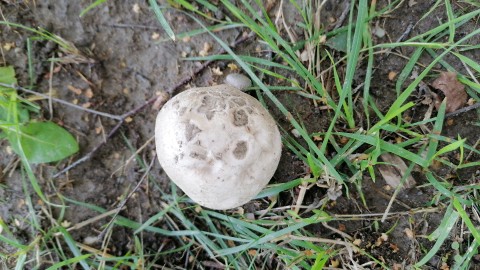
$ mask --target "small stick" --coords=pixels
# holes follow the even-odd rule
[[[53,77],[54,61],[51,61],[50,66],[50,74],[48,82],[48,88],[49,86],[48,94],[49,98],[48,99],[48,103],[50,115],[49,120],[52,120],[53,116],[53,104],[52,100],[53,96],[52,94],[53,90]]]
[[[159,97],[155,96],[148,100],[143,104],[124,114],[118,117],[119,123],[111,130],[106,139],[94,147],[91,151],[62,170],[54,175],[53,178],[56,178],[82,163],[91,158],[95,152],[99,150],[118,130],[122,126],[125,121],[125,119],[139,112],[148,106],[154,103]],[[176,84],[169,88],[166,92],[173,96],[178,89],[192,80],[197,75],[201,72],[213,62],[213,60],[209,60],[205,62],[192,73],[184,78]],[[254,32],[250,32],[249,34],[241,37],[234,42],[230,47],[234,48],[240,44],[254,36]],[[225,54],[226,50],[222,48],[217,54]]]
[[[111,24],[102,24],[102,25],[110,27],[121,28],[135,28],[153,30],[161,30],[164,28],[153,26],[142,25],[134,24],[128,24],[118,23],[115,23]]]
[[[76,230],[91,224],[100,220],[114,214],[118,211],[118,209],[115,209],[108,211],[99,215],[78,223],[70,227],[66,228],[66,231],[69,231]],[[57,232],[53,234],[53,235],[57,237],[62,235],[62,232]]]
[[[102,142],[98,144],[88,153],[81,158],[77,160],[59,172],[54,175],[53,176],[53,180],[54,179],[63,174],[87,160],[93,156],[93,154],[105,144],[109,138],[111,138],[122,125],[125,122],[122,120],[117,123],[117,124],[110,132],[107,136],[105,140],[102,140]]]
[[[114,209],[114,213],[110,221],[109,222],[98,236],[97,239],[103,239],[105,235],[112,225],[119,214],[124,208],[127,202],[140,187],[143,182],[147,177],[150,171],[153,166],[156,159],[156,155],[154,155],[147,169],[140,180],[139,180],[137,184],[133,189],[126,197],[126,198],[121,201],[118,206]]]
[[[450,117],[458,115],[458,114],[466,112],[480,107],[480,102],[460,109],[453,112],[448,113],[444,116],[446,117]]]
[[[330,226],[329,226],[327,222],[322,222],[321,224],[326,228],[338,234],[351,241],[354,241],[354,238],[348,234],[338,229],[334,228]]]
[[[152,136],[139,148],[126,160],[122,166],[121,166],[111,174],[111,177],[117,172],[121,170],[123,168],[127,166],[133,159],[137,157],[137,155],[145,149],[150,143],[150,142],[154,140],[155,136]]]
[[[413,29],[414,26],[411,22],[407,27],[406,29],[402,34],[396,41],[396,43],[402,42],[411,32]],[[380,62],[386,60],[386,58],[388,58],[391,53],[393,49],[394,48],[390,48],[388,49],[387,49],[384,56],[383,55],[379,61]]]
[[[335,30],[341,27],[341,26],[347,17],[347,16],[349,13],[350,7],[350,3],[347,1],[346,5],[340,16],[334,26],[333,30]]]
[[[396,41],[397,43],[403,41],[410,33],[413,29],[414,26],[411,22],[407,27],[405,31],[402,34]]]
[[[0,86],[11,88],[13,89],[42,97],[46,99],[51,99],[51,100],[56,102],[70,107],[88,112],[94,114],[106,117],[117,120],[123,120],[121,116],[109,114],[109,113],[102,112],[91,109],[85,108],[81,106],[65,101],[64,100],[52,97],[50,95],[44,94],[15,85],[6,84],[4,83],[0,83]]]

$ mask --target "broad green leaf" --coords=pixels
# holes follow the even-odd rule
[[[469,217],[469,214],[465,211],[461,202],[457,197],[453,197],[453,205],[462,219],[463,221],[469,229],[476,242],[479,243],[480,241],[480,230],[477,228]]]
[[[347,47],[348,33],[347,31],[343,31],[328,39],[325,44],[326,45],[331,48],[341,52],[347,52]]]
[[[0,120],[3,121],[10,123],[14,123],[18,121],[20,123],[25,123],[25,122],[29,121],[29,112],[27,108],[22,104],[21,104],[19,100],[15,98],[8,98],[0,95]],[[13,117],[15,116],[13,108],[10,106],[17,106],[16,109],[17,118]],[[17,95],[14,92],[13,95]]]
[[[7,66],[5,67],[0,67],[0,81],[1,83],[10,84],[16,84],[17,82],[16,78],[15,77],[15,72],[13,66]],[[0,90],[2,90],[5,88],[0,87]]]
[[[427,238],[431,241],[436,240],[434,245],[428,252],[425,256],[416,263],[414,267],[418,269],[429,261],[439,250],[444,242],[448,237],[451,231],[455,225],[459,217],[458,213],[452,210],[453,208],[451,204],[447,208],[446,213],[443,218],[439,227]]]
[[[52,122],[33,122],[19,128],[19,132],[9,129],[7,137],[11,144],[13,149],[17,154],[23,151],[27,160],[31,163],[46,163],[61,160],[77,152],[79,148],[77,142],[70,133],[63,128]]]
[[[8,122],[13,122],[17,121],[23,123],[29,120],[29,113],[27,109],[23,106],[22,106],[17,98],[15,90],[11,88],[0,86],[0,120]],[[15,85],[17,82],[14,69],[11,65],[6,67],[0,67],[0,83]],[[16,117],[14,111],[14,107],[11,106],[16,106]]]

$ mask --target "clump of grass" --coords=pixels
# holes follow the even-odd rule
[[[227,1],[221,1],[231,14],[248,28],[273,51],[276,57],[274,61],[248,56],[237,55],[221,40],[210,33],[227,51],[231,58],[223,56],[211,56],[204,59],[235,60],[252,79],[264,95],[269,98],[290,122],[292,127],[300,134],[307,148],[286,133],[285,144],[310,166],[317,180],[327,176],[333,177],[340,184],[362,179],[366,171],[374,178],[376,164],[381,153],[388,152],[397,155],[410,162],[410,169],[415,164],[424,169],[428,182],[439,194],[443,194],[442,203],[451,206],[457,199],[468,205],[474,205],[466,197],[476,189],[470,187],[461,191],[441,179],[430,170],[432,162],[441,162],[455,170],[478,165],[478,161],[469,161],[466,166],[461,155],[460,163],[454,164],[445,161],[443,157],[447,152],[469,150],[472,154],[480,152],[461,138],[457,140],[440,136],[445,118],[445,103],[440,107],[436,117],[417,122],[405,121],[404,114],[415,105],[411,100],[412,95],[424,78],[432,74],[432,68],[439,63],[449,71],[460,73],[442,59],[453,54],[463,63],[478,73],[479,64],[457,51],[461,48],[476,47],[466,42],[479,34],[479,30],[474,30],[455,40],[456,30],[479,14],[478,10],[467,12],[460,11],[455,13],[448,1],[438,1],[427,14],[443,6],[447,15],[448,21],[426,32],[404,41],[374,45],[369,28],[372,20],[393,7],[398,1],[380,11],[376,11],[374,6],[368,7],[366,1],[352,2],[352,7],[348,25],[334,33],[322,33],[323,29],[315,28],[312,22],[307,19],[312,5],[306,4],[302,7],[293,4],[304,19],[303,26],[307,34],[304,41],[287,40],[281,35],[265,9],[261,5],[255,6],[246,1],[242,1],[242,7],[238,7]],[[303,82],[294,90],[307,89],[314,89],[310,96],[314,100],[321,100],[334,111],[331,123],[326,131],[310,134],[276,97],[271,87],[267,87],[259,78],[262,74],[282,79],[286,79],[281,73],[295,71],[298,77],[297,82]],[[398,78],[396,85],[397,98],[386,112],[381,112],[369,93],[370,83],[374,75],[373,61],[376,50],[388,50],[406,46],[416,48]],[[363,86],[362,103],[364,116],[367,120],[367,126],[359,126],[354,113],[356,96],[353,90],[352,80],[360,59],[367,59],[367,66],[365,82]],[[348,54],[340,60],[346,61],[344,74],[339,72],[340,61],[335,61],[318,40],[319,35],[338,35],[346,31],[346,46]],[[317,79],[320,74],[315,74],[315,69],[311,68],[317,59],[331,59],[335,85],[338,96],[334,98],[326,92],[323,86]],[[410,84],[403,86],[426,51],[433,59]],[[479,89],[477,80],[471,73],[469,77],[464,75],[459,76],[460,80],[467,85],[470,96],[478,102]],[[469,250],[467,257],[455,260],[457,267],[463,268],[468,265],[468,259],[475,253],[476,248],[470,245],[464,250]],[[310,68],[304,66],[298,48],[306,48],[317,51],[308,54],[316,57],[309,58]],[[438,240],[434,249],[415,265],[419,267],[438,251],[444,241]],[[401,143],[392,143],[384,139],[390,133],[399,134],[406,139]],[[431,123],[434,132],[427,134],[415,132],[416,127]],[[348,157],[365,148],[362,153],[366,156],[358,165]],[[355,132],[334,132],[339,123],[343,123]],[[334,155],[327,159],[324,155],[327,146],[335,149]],[[323,143],[318,147],[313,140],[313,136],[323,136]],[[349,170],[349,175],[338,171],[344,163]],[[447,227],[442,223],[438,230],[450,231],[453,227]],[[378,120],[373,123],[369,114],[371,109]],[[348,138],[342,147],[336,138]],[[477,228],[471,227],[473,236],[478,234]],[[276,62],[286,63],[283,67],[279,67]],[[464,216],[463,222],[469,222],[468,216]],[[447,36],[447,42],[438,42]],[[439,141],[447,144],[440,148]],[[202,60],[198,57],[193,60]]]

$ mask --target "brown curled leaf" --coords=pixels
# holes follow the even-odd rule
[[[399,157],[393,154],[388,153],[384,153],[379,156],[386,164],[378,164],[377,167],[382,176],[387,184],[394,188],[396,188],[402,184],[401,181],[402,178],[405,174],[408,168],[405,162]],[[416,182],[412,176],[408,175],[403,184],[402,188],[410,188],[415,186]]]
[[[443,93],[447,99],[446,110],[447,113],[455,111],[463,107],[466,102],[468,96],[465,90],[465,86],[458,81],[456,73],[452,72],[441,72],[439,77],[433,81],[432,86],[433,87],[443,92]],[[434,95],[436,100],[435,102],[435,106],[437,110],[442,102],[441,98],[437,95]]]

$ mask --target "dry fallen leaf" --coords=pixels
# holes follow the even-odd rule
[[[61,224],[62,227],[67,228],[71,226],[71,222],[67,221],[69,220],[64,220]]]
[[[398,244],[397,246],[395,243],[390,243],[390,247],[393,253],[397,253],[399,250]]]
[[[464,106],[467,100],[467,93],[465,92],[464,85],[460,83],[457,79],[456,73],[452,72],[442,72],[438,78],[432,83],[432,87],[439,90],[443,92],[443,93],[447,99],[446,110],[447,113],[455,111]],[[438,95],[435,96],[436,100],[435,105],[437,109],[438,109],[442,101]]]
[[[237,65],[233,63],[230,63],[227,65],[230,70],[233,71],[238,71],[239,69]]]
[[[335,268],[339,267],[340,265],[340,261],[337,259],[330,259],[330,265],[328,266]]]
[[[153,32],[151,36],[152,40],[158,40],[160,38],[160,34],[156,32]]]
[[[442,265],[440,267],[441,270],[450,270],[450,268],[446,262],[442,262]]]
[[[307,50],[303,50],[301,54],[300,55],[300,60],[303,62],[307,62],[309,59],[309,54]]]
[[[212,45],[210,43],[206,42],[204,42],[203,47],[203,48],[199,53],[199,55],[203,57],[208,55],[211,49],[212,49]]]
[[[392,267],[393,270],[402,270],[403,268],[402,264],[396,263],[394,263]]]
[[[93,92],[91,88],[89,88],[85,90],[85,96],[90,99],[91,98],[94,96]]]
[[[377,167],[387,184],[393,188],[397,188],[400,184],[403,176],[407,170],[407,166],[403,160],[399,157],[395,155],[389,153],[385,153],[380,156],[382,160],[386,163],[392,164],[393,165],[382,164],[378,164]],[[415,181],[411,175],[409,175],[404,183],[403,187],[409,188],[415,186]]]
[[[8,51],[13,48],[15,48],[15,43],[13,42],[6,42],[5,44],[4,42],[3,49],[7,51]]]
[[[82,90],[79,88],[75,87],[71,85],[67,85],[67,89],[68,89],[77,95],[78,95],[82,94]]]
[[[374,245],[378,247],[379,246],[383,243],[387,241],[388,241],[388,235],[384,233],[382,233],[380,237],[378,237]]]
[[[220,68],[221,67],[214,67],[211,69],[213,74],[214,75],[220,76],[224,74],[223,73]]]
[[[312,250],[305,250],[304,253],[306,256],[313,256],[314,255],[314,251]]]
[[[327,36],[326,35],[323,35],[319,36],[319,43],[321,44],[325,44],[327,40]]]

